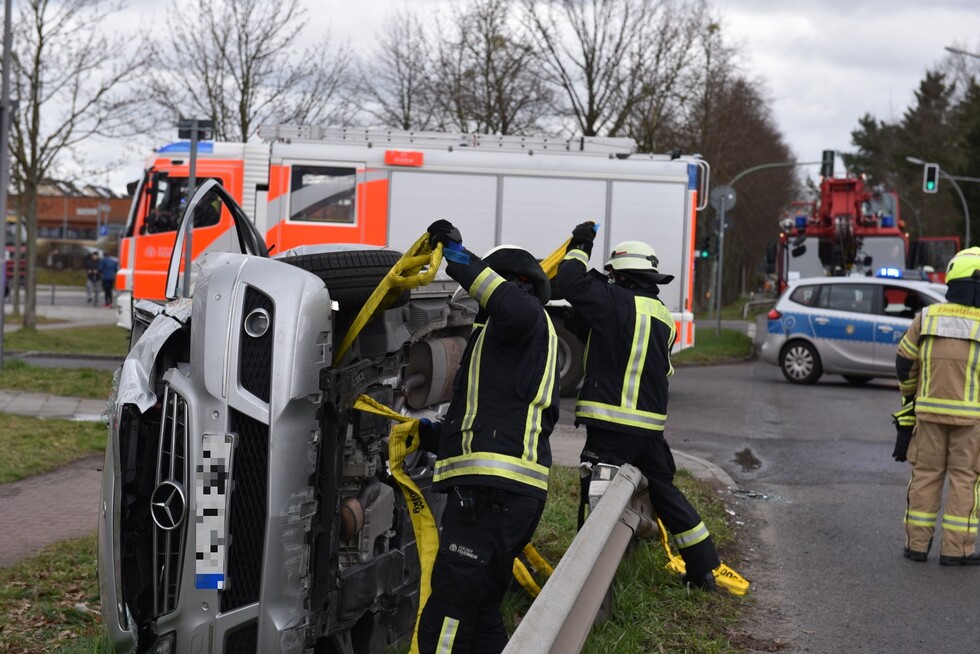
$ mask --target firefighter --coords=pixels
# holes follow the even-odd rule
[[[442,244],[448,272],[480,305],[453,387],[453,395],[443,421],[424,424],[420,434],[423,448],[437,453],[433,482],[434,490],[447,494],[440,543],[431,578],[431,593],[422,613],[417,636],[420,653],[500,653],[508,640],[499,607],[511,579],[513,560],[529,542],[541,516],[546,498],[551,457],[549,438],[558,416],[559,402],[556,333],[543,306],[550,298],[550,284],[538,262],[526,251],[510,245],[492,249],[482,260],[463,248],[460,233],[450,222],[441,219],[428,228],[431,245]]]
[[[927,560],[942,502],[943,488],[948,477],[949,483],[945,507],[941,518],[942,530],[939,563],[946,566],[980,566],[980,555],[975,553],[980,497],[978,470],[980,459],[980,295],[980,247],[971,247],[956,254],[950,261],[946,273],[947,303],[926,306],[913,320],[898,345],[896,369],[904,406],[914,405],[914,426],[910,441],[903,441],[900,431],[894,454],[896,460],[908,460],[913,467],[907,492],[905,557],[922,563]]]
[[[669,356],[676,335],[673,318],[658,296],[659,285],[670,283],[674,276],[659,273],[655,250],[645,242],[627,241],[616,246],[605,265],[608,278],[597,271],[587,271],[596,231],[594,222],[577,225],[557,274],[558,286],[580,320],[588,330],[584,380],[576,405],[575,425],[585,424],[588,436],[581,457],[583,464],[633,464],[647,477],[652,506],[670,532],[685,563],[684,584],[705,590],[717,588],[712,570],[721,564],[706,526],[692,505],[674,483],[675,464],[664,434],[668,397],[668,376],[674,373]]]

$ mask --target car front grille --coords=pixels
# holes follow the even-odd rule
[[[163,410],[159,435],[154,494],[151,498],[151,514],[154,519],[153,548],[153,559],[155,568],[154,583],[154,614],[159,617],[173,611],[176,607],[179,590],[182,565],[182,557],[188,520],[186,515],[188,502],[186,493],[188,428],[186,401],[170,387],[166,385],[162,404]]]
[[[254,622],[227,635],[225,645],[225,654],[256,654],[257,650],[257,624]]]
[[[271,373],[274,325],[274,306],[270,297],[249,286],[245,292],[240,340],[239,372],[241,386],[263,401],[268,402],[270,398]]]
[[[230,410],[230,430],[238,436],[232,468],[233,489],[230,499],[228,562],[229,589],[221,593],[221,611],[225,612],[258,601],[263,558],[267,503],[269,438],[268,426],[235,410]]]

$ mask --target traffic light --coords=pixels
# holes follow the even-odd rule
[[[705,259],[710,258],[714,253],[714,240],[712,236],[708,235],[702,237],[700,247],[697,251],[696,254],[698,258]]]
[[[923,191],[927,193],[936,193],[938,189],[939,169],[939,165],[934,163],[927,163],[924,165],[923,184]]]

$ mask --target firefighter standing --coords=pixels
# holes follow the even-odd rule
[[[915,424],[910,441],[902,442],[901,431],[894,455],[897,460],[908,460],[913,466],[907,493],[905,557],[921,562],[926,561],[931,547],[946,478],[950,483],[942,519],[942,533],[939,563],[947,566],[980,565],[980,555],[975,553],[980,497],[980,341],[980,248],[972,247],[956,254],[947,266],[947,303],[927,306],[915,317],[898,345],[896,367],[904,405],[914,404]]]
[[[527,251],[509,245],[493,249],[482,260],[463,249],[458,229],[442,219],[429,227],[430,243],[442,243],[448,272],[478,303],[480,308],[453,385],[453,396],[443,422],[424,425],[421,434],[423,448],[438,453],[433,480],[435,490],[447,494],[440,544],[431,579],[431,593],[419,620],[418,639],[420,653],[500,653],[508,642],[499,607],[511,579],[513,560],[530,540],[542,514],[547,492],[551,453],[548,440],[558,416],[557,337],[543,306],[550,297],[550,285],[538,262]]]
[[[708,530],[693,506],[674,484],[675,464],[664,434],[668,395],[668,376],[674,373],[669,356],[675,336],[674,320],[658,296],[658,285],[669,283],[674,277],[659,273],[654,248],[639,241],[627,241],[616,246],[605,266],[611,278],[587,269],[595,235],[595,223],[589,222],[577,226],[557,274],[559,288],[589,332],[583,385],[577,400],[575,425],[586,424],[587,438],[581,457],[583,463],[633,464],[647,477],[652,507],[672,535],[686,566],[685,584],[707,590],[717,588],[712,570],[721,564]]]

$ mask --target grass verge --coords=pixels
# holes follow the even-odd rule
[[[129,348],[129,334],[127,330],[111,325],[43,330],[17,330],[4,336],[6,351],[31,351],[110,356],[124,357],[127,353]]]
[[[734,654],[742,650],[729,642],[729,632],[739,619],[742,599],[723,592],[714,593],[690,592],[680,584],[678,576],[665,568],[667,559],[659,540],[644,539],[625,555],[614,581],[614,610],[611,619],[593,628],[582,651],[586,654],[635,654],[639,652],[696,652],[706,654]],[[546,510],[532,542],[548,561],[555,565],[575,537],[579,484],[577,470],[553,466]],[[734,536],[726,521],[725,507],[709,484],[694,479],[681,470],[676,482],[700,512],[713,537],[723,560],[734,565],[737,559]],[[531,600],[522,590],[508,593],[501,609],[510,632],[530,606]]]
[[[84,422],[56,419],[42,419],[0,413],[0,485],[56,469],[85,456],[105,452],[107,429],[101,422]]]
[[[586,654],[635,654],[639,652],[695,652],[706,654],[736,654],[742,650],[730,643],[729,631],[739,618],[742,600],[723,592],[708,594],[682,588],[676,575],[665,569],[666,558],[658,540],[643,540],[622,561],[614,583],[614,613],[611,619],[593,629],[582,651]],[[37,651],[92,654],[106,650],[98,614],[98,595],[95,566],[96,546],[93,536],[59,543],[9,569],[0,570],[0,653],[19,654]],[[576,534],[578,479],[576,470],[554,467],[546,511],[534,539],[535,547],[555,565]],[[733,564],[737,557],[733,533],[726,523],[724,505],[710,485],[681,472],[676,481],[701,513],[725,561]],[[530,607],[531,599],[520,589],[510,592],[501,606],[509,631]]]
[[[33,654],[39,652],[66,654],[94,654],[110,651],[104,638],[100,619],[96,567],[96,536],[92,536],[57,543],[9,568],[0,569],[0,652],[7,654]]]
[[[49,394],[61,396],[95,399],[105,398],[109,395],[114,371],[85,368],[45,368],[33,366],[19,360],[6,361],[0,380],[0,389]]]
[[[753,345],[751,339],[746,335],[736,330],[722,329],[719,334],[715,328],[701,328],[697,329],[695,346],[684,350],[670,357],[674,364],[701,364],[743,359],[751,355]]]

